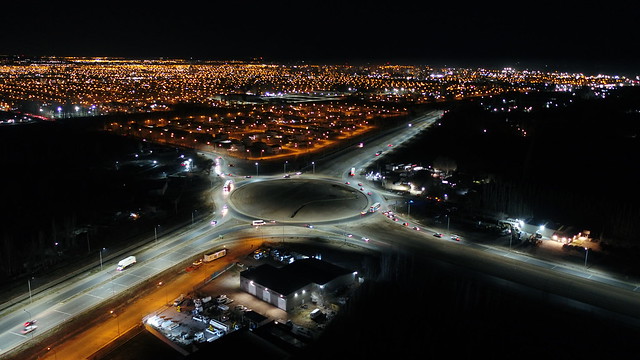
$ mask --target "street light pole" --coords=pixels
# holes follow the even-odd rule
[[[256,169],[256,176],[259,176],[259,167],[258,162],[255,163]]]
[[[289,161],[285,161],[284,164],[284,174],[286,174],[286,166],[288,162]]]
[[[586,269],[587,267],[587,263],[589,248],[587,247],[585,247],[585,261],[584,265]]]
[[[28,310],[24,309],[23,309],[27,314],[28,312],[29,317],[28,322],[32,321],[33,319],[31,314]]]
[[[47,351],[49,351],[53,350],[54,352],[54,359],[57,359],[57,351],[51,347],[47,347]]]
[[[110,311],[110,315],[111,313],[113,317],[114,315],[117,321],[117,333],[119,338],[120,334],[119,319],[119,318],[117,314],[116,315],[113,310]]]
[[[410,200],[407,202],[408,206],[408,216],[410,216],[410,206],[412,202],[413,204],[413,200]]]
[[[312,173],[315,174],[315,162],[312,162],[312,169],[313,169]]]
[[[100,257],[100,268],[102,272],[103,269],[103,264],[102,255],[102,251],[105,249],[103,248],[102,248],[99,253]]]
[[[30,282],[30,279],[28,279],[28,283],[29,297],[30,303],[32,303],[32,294]]]

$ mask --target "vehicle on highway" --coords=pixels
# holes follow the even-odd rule
[[[460,241],[460,236],[455,234],[452,234],[451,237],[451,239],[456,241]]]
[[[31,332],[36,330],[37,329],[37,325],[28,325],[30,326],[25,326],[21,332],[23,334],[27,334]]]
[[[233,181],[232,180],[228,180],[224,183],[223,190],[226,192],[230,192],[233,185]]]
[[[414,226],[413,229],[419,231],[420,231],[420,228],[418,226]]]
[[[433,236],[440,238],[444,237],[443,236],[443,234],[441,233],[436,233],[438,232],[434,233],[433,232]]]
[[[315,227],[311,224],[307,224],[304,226],[311,229]]]
[[[290,174],[286,174],[282,177],[285,178],[290,178]]]
[[[362,237],[362,240],[366,242],[368,242],[370,239],[367,237]]]
[[[213,220],[209,223],[213,226],[217,225],[217,220]]]
[[[253,226],[259,226],[264,225],[267,223],[263,220],[253,220],[252,223]]]
[[[401,225],[408,226],[409,226],[409,223],[407,222],[403,222],[403,224]]]
[[[37,321],[38,320],[31,320],[26,322],[25,322],[23,326],[26,327],[34,325]]]
[[[352,238],[353,236],[353,234],[346,234],[347,237]]]
[[[129,256],[119,261],[117,267],[117,271],[121,271],[132,265],[136,263],[136,257],[134,256]]]
[[[345,184],[350,185],[350,182],[348,181],[346,181]]]

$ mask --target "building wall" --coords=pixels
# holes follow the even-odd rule
[[[270,289],[267,289],[262,285],[242,277],[240,279],[240,289],[267,303],[280,308],[288,312],[299,306],[312,303],[312,292],[319,293],[323,296],[345,287],[353,285],[356,280],[356,276],[353,272],[337,277],[323,286],[320,286],[314,283],[310,283],[295,291],[290,294],[280,294]]]

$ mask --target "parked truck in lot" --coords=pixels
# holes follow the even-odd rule
[[[130,266],[136,263],[136,257],[134,256],[130,256],[128,257],[123,259],[119,261],[117,267],[117,271],[121,271]]]

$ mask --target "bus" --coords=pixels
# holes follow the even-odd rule
[[[206,262],[210,262],[222,257],[226,255],[227,253],[227,249],[221,249],[208,253],[204,254],[203,261]]]
[[[375,212],[380,209],[381,205],[379,202],[374,203],[369,209],[369,212]]]
[[[355,169],[353,166],[350,170],[349,175],[350,176],[355,176]]]
[[[259,226],[264,225],[267,223],[263,220],[254,220],[252,223],[253,226]]]

